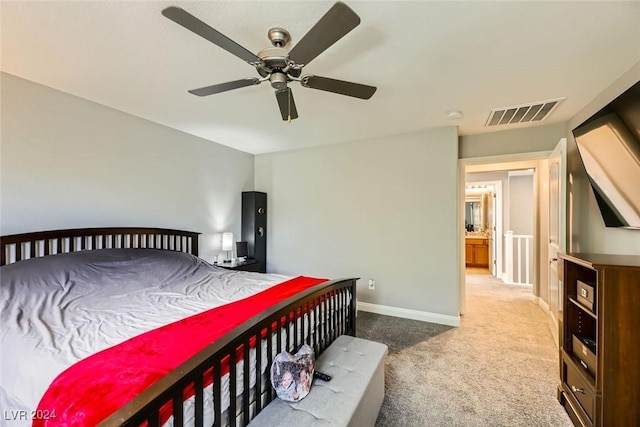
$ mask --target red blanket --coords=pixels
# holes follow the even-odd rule
[[[181,320],[137,336],[113,347],[106,349],[80,361],[61,373],[51,384],[39,404],[37,413],[55,414],[55,418],[33,420],[33,426],[95,426],[141,392],[233,328],[275,304],[326,280],[301,276],[275,286],[255,295]]]

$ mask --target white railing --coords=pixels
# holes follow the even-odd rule
[[[516,235],[510,230],[505,233],[505,276],[503,279],[505,283],[516,284],[532,285],[531,274],[531,260],[533,237],[532,235]],[[517,267],[517,274],[514,278],[514,267]]]

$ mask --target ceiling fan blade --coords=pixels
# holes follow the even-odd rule
[[[181,8],[173,6],[171,6],[161,11],[164,16],[191,31],[197,34],[238,57],[251,64],[262,62],[257,56],[199,19],[195,17]]]
[[[257,78],[245,78],[247,79],[242,79],[200,88],[191,90],[189,90],[189,93],[199,96],[205,96],[219,93],[248,86],[260,84],[262,82]]]
[[[306,87],[335,93],[362,99],[370,99],[376,91],[376,87],[350,82],[312,75],[307,75],[302,77],[301,82],[302,86]]]
[[[298,118],[298,115],[292,93],[291,88],[287,87],[287,88],[280,90],[276,91],[276,96],[279,107],[283,120],[288,121]]]
[[[289,58],[299,65],[306,65],[328,48],[358,25],[360,24],[360,19],[358,15],[344,3],[336,2],[332,7],[291,50],[289,53]]]

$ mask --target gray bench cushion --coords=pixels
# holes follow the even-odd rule
[[[333,377],[328,383],[315,378],[309,394],[299,402],[287,402],[276,398],[249,424],[253,427],[289,426],[287,427],[328,425],[337,426],[374,426],[384,397],[384,359],[388,351],[387,346],[383,344],[345,335],[337,338],[316,361],[316,369]]]

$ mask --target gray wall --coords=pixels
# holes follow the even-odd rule
[[[2,102],[1,119],[1,205],[0,234],[10,234],[51,229],[105,226],[151,226],[189,230],[204,233],[201,243],[201,255],[211,261],[214,251],[220,251],[219,233],[225,231],[240,232],[240,191],[253,189],[254,176],[252,155],[201,139],[28,81],[2,72],[1,77]]]
[[[553,150],[561,138],[565,137],[566,127],[566,123],[562,122],[535,127],[527,128],[504,130],[499,130],[494,132],[472,135],[461,136],[459,143],[459,158],[463,159],[468,158],[505,155],[549,151]]]
[[[505,223],[507,228],[511,230],[516,234],[534,235],[534,205],[533,182],[533,174],[524,176],[513,175],[508,178],[509,183],[507,192],[508,196],[507,201],[509,208],[509,215]]]
[[[574,140],[571,131],[627,89],[640,80],[640,63],[636,63],[632,68],[607,88],[578,114],[567,123],[567,147],[568,155],[567,170],[570,177],[567,213],[568,217],[568,249],[575,252],[587,252],[640,255],[640,230],[633,230],[605,227],[592,192]]]
[[[256,190],[268,192],[270,210],[269,223],[272,238],[268,240],[269,271],[287,274],[302,274],[329,277],[353,276],[363,278],[358,283],[358,300],[362,302],[458,317],[457,198],[457,132],[453,126],[416,133],[358,142],[261,155],[256,156]],[[367,278],[376,279],[376,291],[367,290]]]
[[[509,210],[509,216],[506,222],[508,229],[513,231],[515,235],[530,235],[536,237],[534,226],[534,176],[533,174],[524,176],[514,175],[509,176],[508,196]],[[525,241],[521,242],[521,253],[517,253],[517,241],[514,241],[513,277],[515,282],[526,283],[525,266],[527,261],[531,267],[529,283],[533,283],[535,278],[534,251],[533,240],[531,244],[528,260],[526,256]],[[522,275],[518,276],[518,254],[522,267]]]

